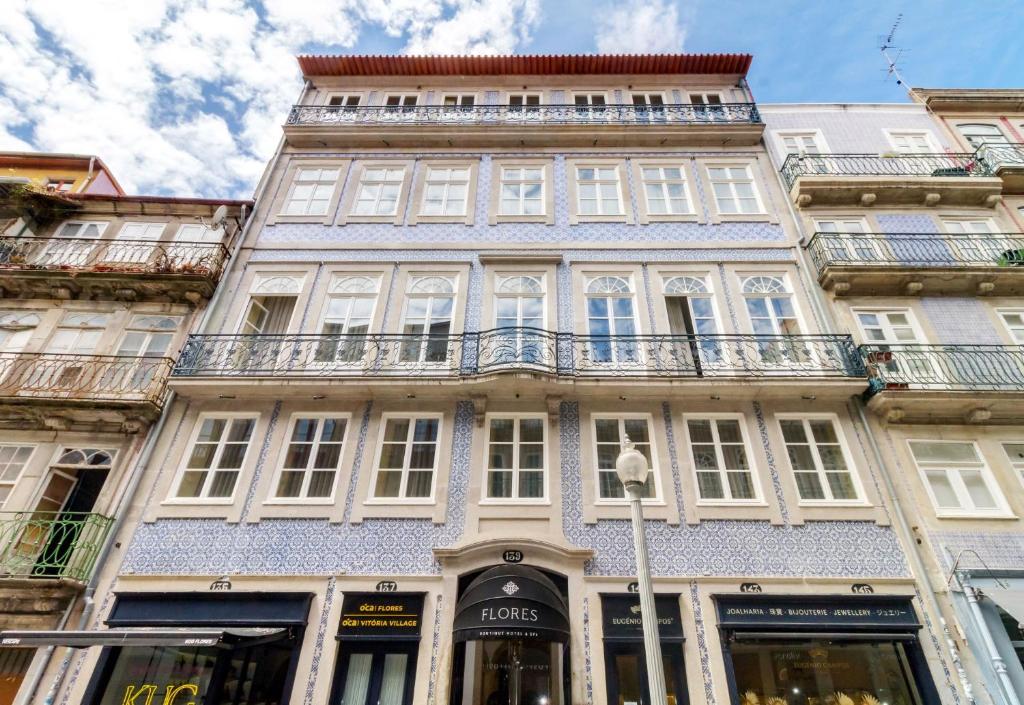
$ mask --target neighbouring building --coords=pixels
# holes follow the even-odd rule
[[[1024,652],[1024,572],[1023,491],[1024,431],[1021,404],[1024,387],[1024,239],[1020,209],[1024,201],[1024,153],[1019,143],[1024,115],[1022,91],[913,90],[914,103],[901,105],[781,105],[764,108],[766,139],[797,212],[808,261],[827,300],[835,329],[853,333],[871,377],[865,399],[868,424],[894,488],[893,511],[905,515],[916,540],[909,545],[923,563],[921,590],[936,594],[951,625],[958,624],[965,638],[964,675],[978,701],[1017,705],[1024,687],[1021,657]]]
[[[166,385],[177,352],[213,292],[227,259],[227,248],[252,202],[126,195],[97,158],[0,153],[0,263],[0,627],[2,631],[72,629],[95,592],[96,564],[110,548],[111,533],[123,509],[126,490],[138,475],[136,464],[147,443],[147,430],[157,421],[168,396]],[[0,703],[13,703],[20,687],[44,666],[43,652],[4,641],[0,647]]]
[[[670,704],[927,705],[964,702],[932,591],[919,591],[912,534],[898,522],[872,436],[880,422],[860,415],[868,372],[852,337],[835,325],[799,241],[808,209],[820,207],[811,182],[827,178],[850,197],[834,207],[853,219],[865,200],[844,175],[806,177],[787,166],[785,189],[763,140],[765,125],[745,81],[749,55],[660,55],[656,56],[299,57],[306,84],[283,129],[284,140],[257,189],[257,207],[203,330],[189,337],[168,382],[175,395],[133,501],[128,526],[104,567],[94,613],[82,632],[3,634],[20,644],[77,648],[51,663],[38,692],[63,705],[338,703],[349,705],[551,705],[648,703],[628,508],[613,467],[627,435],[652,464],[645,506]],[[944,206],[991,214],[1002,187],[951,158],[941,163]],[[953,404],[894,387],[880,390],[868,405],[890,423]],[[931,304],[957,326],[973,325],[963,294]],[[900,232],[916,229],[923,213],[902,215],[892,214]],[[909,190],[923,203],[932,194],[930,181]],[[897,187],[878,192],[876,211]],[[876,376],[883,357],[867,355]]]

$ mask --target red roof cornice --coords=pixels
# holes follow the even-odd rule
[[[752,60],[750,54],[656,54],[628,55],[521,55],[487,56],[450,55],[440,56],[380,55],[301,55],[298,61],[304,76],[482,76],[507,75],[721,74],[746,75]]]

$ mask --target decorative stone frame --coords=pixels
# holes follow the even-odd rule
[[[426,159],[418,162],[413,181],[411,193],[411,205],[406,225],[415,225],[419,223],[462,223],[473,226],[475,214],[478,185],[479,159]],[[464,215],[428,215],[423,213],[423,200],[428,168],[469,168],[465,211]]]
[[[412,159],[377,159],[372,160],[358,160],[353,162],[341,201],[341,206],[338,213],[337,224],[342,225],[350,223],[389,223],[400,226],[404,221],[416,162]],[[366,170],[372,168],[402,168],[404,172],[394,215],[360,215],[352,212],[355,204],[361,180]]]
[[[569,223],[574,224],[590,222],[621,223],[634,224],[634,217],[630,193],[628,173],[627,169],[629,160],[625,158],[594,158],[572,157],[565,160],[566,170]],[[579,212],[577,168],[589,166],[600,167],[612,167],[616,169],[619,187],[619,194],[623,209],[622,214],[610,215],[584,215]]]
[[[288,162],[286,168],[279,181],[279,188],[270,205],[266,220],[266,225],[274,225],[278,223],[319,223],[327,225],[333,224],[342,190],[350,171],[351,159],[316,159],[294,156]],[[304,168],[327,168],[338,169],[339,173],[326,213],[322,215],[287,215],[282,212],[293,189],[298,171]]]
[[[491,179],[488,206],[488,223],[492,225],[499,223],[541,223],[554,226],[555,220],[555,188],[553,170],[553,159],[535,157],[519,159],[501,156],[491,159]],[[501,214],[501,174],[503,168],[515,168],[518,167],[542,167],[544,213],[537,215],[519,215]]]
[[[692,167],[694,161],[692,157],[671,158],[659,157],[649,158],[630,158],[629,165],[636,190],[637,222],[642,225],[654,222],[687,222],[706,223],[705,212],[697,191],[694,187],[694,171]],[[685,182],[684,187],[692,212],[684,214],[653,214],[649,212],[643,176],[643,167],[672,167],[678,166],[683,171]]]
[[[716,224],[727,222],[761,222],[778,223],[779,219],[769,195],[769,189],[774,188],[777,178],[768,162],[766,154],[752,154],[748,156],[740,157],[724,152],[721,157],[702,157],[697,160],[698,164],[697,174],[706,198],[710,224]],[[748,213],[724,214],[719,212],[716,199],[712,187],[708,168],[723,166],[731,167],[744,166],[749,169],[759,203],[762,209],[761,213]]]

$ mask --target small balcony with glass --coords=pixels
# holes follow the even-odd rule
[[[781,173],[792,200],[798,207],[903,206],[970,206],[994,207],[1000,200],[1003,187],[1002,182],[993,172],[989,164],[974,153],[933,153],[896,152],[884,154],[790,154],[783,163]]]
[[[906,295],[921,294],[1024,295],[1024,233],[972,232],[960,227],[961,232],[934,233],[916,232],[816,232],[807,243],[806,250],[816,270],[820,285],[836,295]]]

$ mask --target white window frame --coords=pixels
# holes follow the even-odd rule
[[[754,272],[746,271],[737,273],[741,301],[743,301],[743,309],[750,334],[757,335],[753,330],[753,320],[749,307],[746,302],[748,298],[766,298],[783,294],[788,295],[793,309],[800,334],[806,334],[807,330],[806,321],[802,311],[797,293],[787,272],[767,270],[760,272]],[[764,292],[756,293],[743,291],[746,279],[760,277],[776,278],[781,280],[784,288],[783,292]],[[779,319],[772,308],[769,308],[770,316],[774,329],[778,328]],[[771,335],[786,335],[781,330],[774,330]]]
[[[546,168],[542,165],[519,165],[510,163],[498,165],[498,177],[499,181],[497,211],[497,216],[522,217],[542,217],[547,215],[546,194],[547,189],[546,180]],[[540,171],[540,177],[539,181],[541,189],[540,198],[540,212],[535,214],[527,214],[523,206],[526,200],[524,186],[535,184],[538,180],[522,178],[506,180],[505,175],[506,170],[518,170],[522,173],[529,169],[536,169]],[[506,183],[520,186],[518,202],[520,207],[520,212],[512,213],[504,211],[503,187]]]
[[[607,91],[601,90],[577,90],[571,92],[569,96],[570,104],[574,107],[581,109],[587,108],[592,109],[606,109],[609,104],[609,95]],[[605,100],[604,104],[599,104],[595,105],[592,101],[594,96],[601,96]],[[587,97],[587,104],[576,104],[576,98],[583,96]]]
[[[795,493],[798,498],[798,505],[809,507],[829,507],[846,506],[853,507],[870,506],[858,467],[855,461],[838,415],[833,413],[775,413],[775,418],[779,435],[781,440]],[[847,466],[856,495],[856,499],[835,499],[807,500],[800,498],[799,488],[795,476],[796,472],[789,461],[787,444],[783,435],[781,424],[782,420],[800,420],[806,422],[816,420],[827,420],[831,422],[836,434],[844,461]],[[808,438],[811,452],[816,464],[816,470],[824,491],[831,496],[832,490],[828,483],[825,470],[809,427],[805,422],[805,431]]]
[[[335,107],[339,109],[359,107],[363,107],[363,94],[359,93],[345,92],[330,92],[325,95],[324,104],[325,107]],[[330,102],[338,97],[344,102],[334,105]],[[357,102],[353,105],[349,105],[347,101],[354,98]]]
[[[511,112],[529,112],[531,109],[535,111],[545,104],[544,92],[540,91],[510,91],[505,94],[505,106]],[[522,104],[514,106],[510,103],[514,97],[522,99]],[[536,105],[531,105],[527,104],[528,98],[536,97],[538,101]]]
[[[475,107],[479,105],[480,96],[474,92],[465,93],[456,91],[450,92],[441,91],[437,95],[439,100],[438,105],[444,108],[449,108],[455,110]],[[448,98],[456,98],[456,103],[452,105],[446,104],[444,100]],[[472,98],[472,105],[464,105],[460,102],[466,98]]]
[[[171,489],[170,495],[162,504],[185,504],[228,505],[233,504],[246,471],[246,467],[250,460],[250,451],[259,431],[260,414],[248,412],[210,412],[200,414],[196,420],[178,467]],[[204,423],[209,418],[226,419],[230,422],[225,427],[225,433],[230,430],[231,422],[237,419],[251,419],[253,423],[253,431],[247,443],[240,467],[233,471],[237,472],[237,477],[230,496],[213,498],[206,496],[217,469],[216,465],[223,453],[225,441],[218,441],[218,446],[210,463],[210,467],[205,469],[206,475],[199,497],[182,497],[178,496],[185,473],[189,471],[188,462]],[[201,469],[191,469],[196,472]]]
[[[1019,341],[1014,333],[1013,329],[1007,321],[1005,317],[1006,314],[1019,315],[1024,321],[1024,307],[1019,308],[997,308],[996,313],[1007,334],[1014,344],[1019,344],[1024,345],[1024,330],[1022,330],[1022,336]]]
[[[549,444],[550,440],[548,415],[541,413],[507,413],[495,412],[485,414],[484,430],[484,472],[480,503],[486,505],[550,505],[550,469],[548,459]],[[489,478],[493,468],[490,467],[490,427],[492,419],[511,419],[515,420],[513,435],[513,467],[508,471],[512,473],[513,497],[488,497]],[[542,469],[528,469],[527,472],[541,472],[543,477],[543,493],[541,497],[518,498],[520,427],[520,422],[524,419],[533,419],[542,421]]]
[[[423,180],[422,196],[420,202],[419,215],[426,217],[442,217],[467,216],[470,191],[473,180],[472,168],[468,165],[435,165],[427,164]],[[431,184],[438,184],[443,185],[443,195],[441,201],[441,213],[430,213],[426,212],[428,191]],[[464,184],[465,191],[459,212],[448,212],[447,208],[449,188],[454,184]],[[432,172],[443,170],[449,172],[449,178],[442,180],[436,180],[432,181],[431,176]],[[452,173],[458,170],[463,170],[467,173],[465,179],[452,179]]]
[[[279,453],[268,496],[263,504],[275,504],[326,505],[334,504],[346,450],[349,442],[352,424],[352,414],[348,412],[331,413],[327,412],[294,412],[289,419]],[[335,475],[330,497],[306,497],[313,472],[319,470],[308,466],[303,470],[302,493],[297,497],[279,497],[277,492],[281,476],[285,470],[284,463],[287,457],[295,425],[299,419],[317,419],[321,422],[317,427],[317,438],[312,442],[309,463],[313,462],[321,443],[319,435],[322,430],[322,422],[327,419],[345,420],[345,429],[340,445],[338,465],[334,470]],[[290,472],[298,468],[289,468]]]
[[[434,311],[434,301],[438,298],[451,297],[451,305],[448,335],[449,342],[456,333],[456,313],[459,302],[460,288],[459,290],[460,278],[457,272],[411,272],[407,279],[399,322],[398,332],[407,341],[412,341],[414,337],[419,338],[417,363],[430,367],[444,368],[452,363],[459,365],[458,360],[451,361],[447,359],[452,348],[446,348],[446,359],[438,361],[426,360],[432,336],[429,326],[425,325],[421,333],[406,333],[405,329],[409,319],[410,301],[417,299],[430,299],[430,305],[427,310],[427,314],[423,319],[424,324],[431,322]],[[425,292],[413,290],[420,282],[434,278],[446,281],[451,287],[451,292]],[[414,362],[409,359],[402,362]]]
[[[26,469],[30,464],[37,448],[37,444],[29,443],[12,443],[6,442],[0,444],[0,449],[5,448],[14,448],[16,454],[19,449],[26,448],[30,449],[29,453],[17,474],[13,479],[4,480],[0,483],[0,487],[9,486],[10,490],[6,498],[0,499],[0,509],[5,507],[9,498],[15,491],[18,485],[25,473]],[[545,473],[545,480],[547,476]]]
[[[364,503],[370,505],[435,505],[441,452],[445,445],[445,436],[444,415],[440,413],[428,412],[421,413],[411,412],[382,413],[379,423],[377,444],[367,497]],[[411,498],[402,496],[407,489],[408,477],[410,471],[409,464],[411,456],[415,429],[415,421],[421,419],[437,419],[437,436],[435,442],[434,466],[432,470],[431,491],[429,497],[419,497]],[[386,424],[389,419],[406,419],[410,421],[409,430],[406,439],[403,466],[400,470],[402,475],[398,497],[377,497],[375,493],[385,439]],[[388,469],[393,472],[399,469]]]
[[[54,234],[54,239],[87,240],[96,240],[102,238],[109,225],[109,221],[83,220],[69,220],[64,222],[58,230]],[[70,236],[62,234],[71,226],[79,226],[80,231],[86,228],[90,225],[95,225],[98,233],[92,237],[83,237],[78,233]]]
[[[1013,144],[1000,125],[988,122],[957,122],[954,126],[958,135],[963,141],[969,149],[976,150],[982,145],[989,144],[999,146]],[[977,145],[973,145],[964,131],[964,127],[988,127],[994,129],[1001,139],[994,141],[983,140],[981,144]],[[987,137],[993,137],[996,135],[988,135]]]
[[[594,501],[597,506],[615,506],[628,505],[628,498],[604,498],[600,496],[600,478],[602,470],[599,468],[597,446],[598,445],[596,428],[598,420],[617,420],[619,424],[620,444],[623,440],[624,428],[624,419],[642,419],[646,421],[650,443],[651,465],[650,469],[654,490],[653,496],[642,498],[642,504],[656,506],[664,506],[665,502],[658,459],[658,453],[654,418],[652,414],[643,412],[628,412],[626,413],[590,413],[591,455],[593,467],[594,491]]]
[[[720,105],[725,103],[721,92],[714,91],[684,90],[683,92],[686,98],[686,103],[692,105],[700,105],[711,106]],[[718,99],[719,103],[712,103],[708,102],[708,97],[715,97]],[[693,96],[699,96],[703,102],[696,103],[692,100]]]
[[[303,165],[299,164],[292,175],[290,183],[278,216],[289,218],[317,218],[322,219],[331,215],[331,206],[334,201],[342,174],[342,167],[338,166]],[[298,186],[310,184],[313,188],[309,197],[305,199],[304,213],[289,213],[289,207],[294,199],[293,194]],[[313,198],[318,187],[330,185],[331,193],[327,200],[326,210],[322,213],[312,213],[308,211],[314,201],[323,200]],[[320,175],[315,179],[308,179],[300,178],[303,172],[316,171]],[[334,171],[336,175],[333,181],[322,178],[324,171]]]
[[[799,155],[819,155],[828,154],[830,150],[822,132],[820,129],[788,129],[774,132],[776,143],[783,157],[794,154]],[[793,152],[789,151],[785,143],[786,138],[800,138],[809,136],[815,146],[816,152],[811,152],[804,150]]]
[[[683,425],[686,439],[687,459],[691,467],[691,475],[693,479],[696,504],[702,506],[740,505],[745,506],[766,506],[759,472],[755,463],[746,423],[746,416],[742,413],[703,413],[696,412],[683,414]],[[698,471],[693,454],[693,444],[688,426],[690,420],[734,420],[738,422],[745,453],[748,459],[749,471],[754,492],[754,497],[749,499],[736,499],[727,497],[720,499],[704,499],[700,497]],[[728,471],[723,461],[717,427],[712,423],[714,444],[717,460],[720,468],[719,473],[723,481],[723,488],[726,494],[731,494],[728,482]]]
[[[675,216],[696,215],[696,209],[690,186],[690,175],[687,167],[683,162],[677,165],[660,163],[661,164],[638,162],[641,188],[648,217],[654,217],[658,218]],[[688,209],[682,212],[669,211],[664,213],[655,213],[652,209],[647,190],[648,183],[659,185],[667,207],[671,202],[667,189],[667,184],[681,182]],[[663,170],[669,168],[680,168],[681,179],[669,179],[662,176]],[[655,169],[659,171],[659,178],[649,182],[644,173],[647,169]]]
[[[1024,439],[1007,439],[1005,438],[997,441],[1009,464],[1018,480],[1024,485],[1024,460],[1020,461],[1015,461],[1010,455],[1005,446],[1008,444],[1024,444]]]
[[[363,165],[355,185],[355,191],[352,197],[348,215],[352,218],[393,218],[399,215],[398,211],[403,204],[403,192],[408,174],[405,164],[393,166],[378,164]],[[378,212],[384,185],[397,185],[398,188],[393,208],[390,212]],[[367,213],[361,213],[357,210],[361,201],[360,196],[363,189],[369,185],[375,185],[379,187],[373,198],[373,212]],[[384,170],[384,179],[367,179],[369,172]],[[392,171],[398,171],[402,174],[399,179],[389,179],[388,174]]]
[[[933,132],[927,129],[916,129],[884,128],[883,131],[890,146],[893,151],[900,154],[937,154],[943,151],[939,145]],[[896,139],[899,136],[912,136],[919,137],[923,136],[928,145],[930,152],[925,152],[909,151],[907,152],[901,151],[897,144]]]
[[[410,109],[420,106],[420,92],[386,92],[381,97],[381,106],[393,110],[401,108]],[[397,96],[401,101],[399,105],[388,105],[387,101]],[[404,104],[404,101],[409,98],[413,98],[415,102],[409,105]]]
[[[906,345],[925,344],[929,342],[917,320],[914,310],[910,307],[889,306],[887,307],[859,307],[851,308],[850,312],[854,319],[862,344],[867,345]],[[909,325],[915,335],[915,341],[878,341],[868,339],[864,325],[860,318],[860,314],[885,315],[893,313],[905,314]],[[887,322],[886,327],[890,326]]]
[[[223,227],[212,229],[202,223],[182,223],[176,231],[173,240],[179,243],[195,243],[213,245],[222,244],[224,239],[224,231]],[[193,229],[199,229],[201,233],[200,239],[185,239],[185,234]],[[203,236],[216,233],[216,239],[203,239]]]
[[[573,165],[576,193],[576,213],[578,218],[607,217],[620,217],[626,215],[622,175],[619,164],[594,164],[578,163]],[[595,171],[595,178],[599,175],[600,170],[611,169],[615,175],[614,183],[617,197],[617,211],[605,213],[602,208],[601,186],[612,182],[607,179],[597,178],[584,180],[579,176],[582,169],[591,169]],[[582,207],[582,190],[581,185],[594,183],[596,187],[596,197],[595,201],[598,210],[594,213],[584,213]]]
[[[922,437],[906,438],[907,449],[911,459],[918,471],[919,476],[938,518],[1005,518],[1012,517],[1006,498],[994,475],[984,454],[976,441],[971,440],[939,439]],[[976,466],[932,461],[925,461],[924,466],[919,462],[913,451],[913,442],[935,444],[968,444],[972,446],[979,461]],[[957,468],[977,467],[981,478],[997,506],[993,509],[967,509],[963,508],[965,498],[972,503]],[[960,509],[940,508],[927,475],[927,469],[944,469],[952,489],[961,505]],[[1005,454],[1005,450],[1001,446],[1000,450]]]
[[[704,164],[705,174],[707,181],[710,201],[714,204],[716,215],[731,218],[742,218],[746,216],[761,216],[767,214],[757,181],[754,164],[750,162],[740,163],[718,162],[712,162]],[[719,183],[729,184],[730,196],[739,208],[741,198],[735,187],[736,180],[730,177],[725,181],[716,181],[711,174],[712,169],[724,169],[743,168],[747,174],[758,210],[750,212],[745,212],[738,210],[731,212],[726,212],[720,209],[718,198],[714,191],[714,184]]]

